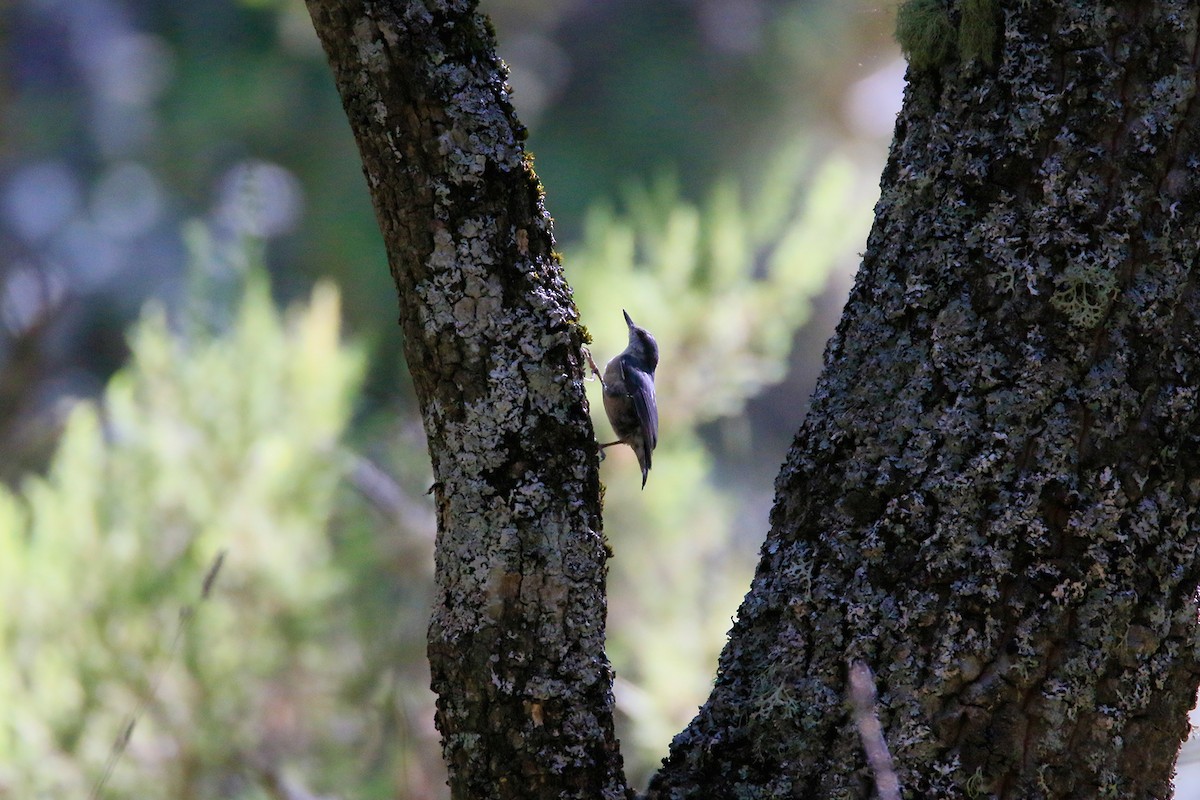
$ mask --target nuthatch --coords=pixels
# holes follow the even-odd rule
[[[623,443],[629,445],[634,451],[642,471],[642,488],[644,488],[651,465],[651,454],[657,443],[658,417],[654,385],[654,373],[658,363],[658,346],[653,336],[646,330],[634,324],[627,312],[623,311],[629,334],[627,348],[609,362],[601,379],[605,411],[618,440],[610,443],[600,445],[600,449]],[[588,360],[595,375],[601,376],[589,353]]]

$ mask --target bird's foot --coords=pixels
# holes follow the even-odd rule
[[[589,349],[586,346],[581,348],[582,353],[586,359],[594,378],[601,378],[601,382],[603,383],[603,379],[601,377],[601,373],[596,363],[590,353]],[[585,380],[591,380],[591,378],[585,378]]]

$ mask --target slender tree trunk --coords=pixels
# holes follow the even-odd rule
[[[362,159],[399,296],[406,355],[420,402],[432,460],[438,509],[437,598],[429,633],[429,654],[437,699],[437,720],[455,798],[618,798],[626,793],[612,722],[611,669],[604,655],[606,550],[601,534],[597,452],[583,387],[580,351],[584,336],[558,262],[539,184],[523,152],[523,131],[508,102],[504,68],[495,55],[492,31],[470,1],[368,2],[361,0],[308,0],[309,11],[328,56]]]
[[[1197,646],[1200,340],[1197,263],[1200,210],[1197,81],[1197,4],[1180,2],[944,2],[925,0],[901,7],[899,37],[910,53],[909,83],[868,248],[808,414],[779,477],[770,535],[721,662],[714,692],[692,724],[678,737],[649,795],[656,798],[855,798],[873,796],[871,781],[846,701],[847,661],[861,658],[877,673],[881,721],[907,797],[1167,798],[1172,768],[1200,676]]]

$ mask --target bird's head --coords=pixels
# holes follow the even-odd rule
[[[635,358],[646,371],[653,373],[658,363],[659,356],[657,343],[653,336],[645,329],[636,325],[627,312],[623,310],[624,317],[628,327],[629,335],[628,345],[626,352]]]

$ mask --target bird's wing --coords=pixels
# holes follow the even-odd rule
[[[627,390],[633,402],[643,437],[647,445],[647,458],[657,444],[658,416],[653,378],[644,372],[623,365],[622,374]]]

